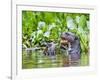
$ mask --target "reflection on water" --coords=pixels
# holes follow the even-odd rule
[[[23,50],[22,55],[22,68],[24,69],[39,68],[46,68],[57,67],[61,67],[76,66],[80,66],[83,64],[81,64],[79,59],[78,62],[71,62],[70,57],[71,56],[65,57],[61,54],[59,54],[59,53],[54,56],[45,56],[42,51],[42,50],[35,51],[31,51],[27,52],[28,51]],[[84,64],[86,65],[82,65],[84,66],[88,65],[88,63]],[[85,58],[84,59],[85,61]]]

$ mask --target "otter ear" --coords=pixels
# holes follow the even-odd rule
[[[74,42],[75,40],[75,36],[70,35],[69,38],[70,42]]]
[[[68,32],[65,34],[67,35],[70,42],[74,42],[74,41],[76,37],[74,33]]]

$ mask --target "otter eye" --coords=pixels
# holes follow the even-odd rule
[[[71,35],[69,33],[65,33],[67,35]]]

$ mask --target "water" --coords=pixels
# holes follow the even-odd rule
[[[24,69],[39,68],[47,68],[58,67],[62,67],[77,66],[82,66],[80,65],[84,66],[83,65],[85,66],[89,64],[87,64],[88,60],[87,62],[87,56],[85,55],[81,55],[83,56],[81,61],[80,59],[78,63],[76,63],[72,64],[71,60],[67,57],[65,57],[61,54],[56,54],[56,56],[45,56],[41,50],[37,51],[32,51],[31,55],[31,59],[30,56],[28,59],[27,56],[28,56],[26,52],[24,50],[22,54],[23,54],[22,58],[23,56],[22,61],[22,68]],[[69,63],[66,62],[68,59]]]

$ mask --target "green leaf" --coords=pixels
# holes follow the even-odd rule
[[[80,16],[79,27],[83,27],[81,28],[85,29],[83,28],[87,27],[86,20],[87,22],[86,17],[87,16],[82,15]]]

